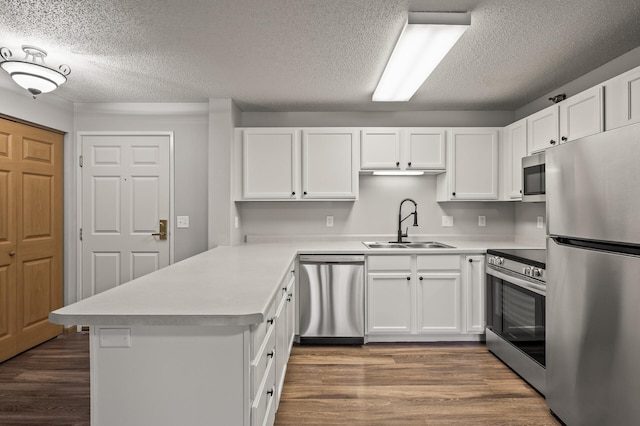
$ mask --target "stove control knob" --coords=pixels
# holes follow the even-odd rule
[[[494,257],[488,257],[487,260],[488,264],[494,264],[495,262]]]
[[[497,257],[496,263],[501,266],[504,264],[504,258],[499,257],[498,259]]]
[[[538,268],[532,268],[532,275],[533,277],[538,278],[542,277],[542,270]]]
[[[532,268],[530,267],[526,267],[524,268],[523,269],[523,274],[527,276],[532,276]]]

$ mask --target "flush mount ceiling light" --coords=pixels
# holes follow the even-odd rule
[[[66,76],[70,74],[70,67],[66,65],[61,65],[58,70],[48,67],[44,62],[47,52],[39,48],[23,44],[22,49],[25,53],[25,57],[21,60],[11,59],[12,55],[11,51],[7,47],[0,48],[0,55],[4,60],[0,65],[11,77],[17,84],[30,92],[35,99],[38,94],[51,92],[67,81]]]
[[[408,101],[433,71],[470,25],[472,16],[468,13],[409,12],[408,19],[389,60],[372,98],[373,101]]]

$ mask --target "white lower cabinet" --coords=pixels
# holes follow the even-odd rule
[[[483,268],[463,269],[463,261],[473,259],[478,267],[484,260],[482,255],[469,256],[434,254],[432,255],[372,255],[367,258],[368,269],[367,276],[367,325],[368,341],[418,341],[441,340],[477,340],[480,328],[484,329],[484,311],[483,288],[484,284]]]

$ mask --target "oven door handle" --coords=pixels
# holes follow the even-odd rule
[[[491,275],[495,277],[503,280],[541,295],[546,297],[546,286],[530,282],[519,277],[504,273],[500,271],[496,270],[492,268],[487,268],[487,274]]]

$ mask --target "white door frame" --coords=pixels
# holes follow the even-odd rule
[[[83,204],[82,189],[82,172],[79,159],[82,154],[82,136],[169,136],[169,155],[170,159],[169,170],[169,250],[169,264],[174,264],[175,242],[175,201],[174,197],[175,177],[174,146],[174,131],[81,131],[76,134],[75,146],[76,158],[76,227],[79,234],[79,229],[83,228],[82,218],[83,214],[82,208]],[[76,301],[81,300],[82,294],[82,266],[83,244],[79,237],[77,238],[76,251]]]

